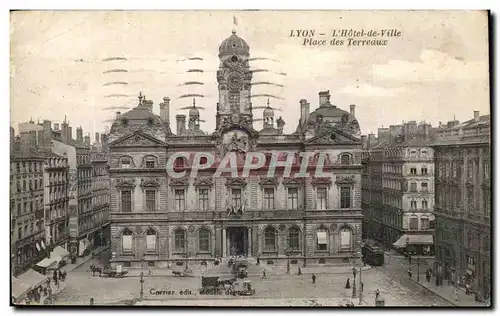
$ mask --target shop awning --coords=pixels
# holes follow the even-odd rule
[[[36,265],[43,268],[49,268],[56,265],[59,262],[56,260],[60,258],[45,258],[38,263]]]
[[[30,290],[30,286],[22,282],[22,281],[15,277],[12,277],[12,297],[17,300],[18,299],[28,292]]]
[[[431,245],[434,243],[433,240],[433,235],[428,234],[416,235],[412,235],[404,234],[392,245],[396,247],[402,248],[406,247],[408,245]]]
[[[58,261],[65,259],[69,255],[68,251],[60,246],[56,246],[52,252],[50,254],[50,258],[54,258],[55,259],[59,258]]]
[[[325,232],[317,232],[317,240],[318,244],[327,244],[327,233]]]
[[[16,278],[13,278],[13,291],[12,295],[16,298],[20,297],[29,291],[38,287],[49,279],[49,278],[37,272],[32,269],[30,269]],[[14,280],[18,284],[14,286]]]

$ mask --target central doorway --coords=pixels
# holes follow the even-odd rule
[[[227,239],[228,239],[227,246],[228,247],[227,252],[230,256],[244,256],[248,255],[248,229],[244,227],[232,227],[227,229],[228,234]]]

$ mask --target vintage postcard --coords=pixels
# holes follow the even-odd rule
[[[489,307],[492,287],[490,99],[488,11],[272,11],[246,10],[240,11],[11,11],[10,16],[10,124],[10,276],[12,305],[91,306],[296,306],[373,307],[392,306],[435,307]]]

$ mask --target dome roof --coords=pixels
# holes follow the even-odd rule
[[[127,119],[129,120],[131,124],[140,124],[148,121],[151,119],[153,124],[162,124],[162,122],[159,116],[148,110],[144,108],[138,107],[137,107],[121,115],[118,119],[119,120]]]
[[[243,39],[236,35],[236,31],[233,30],[232,35],[224,40],[221,44],[219,48],[219,57],[230,55],[242,55],[249,56],[249,47],[247,43]]]
[[[274,117],[274,112],[272,108],[268,107],[266,107],[263,112],[263,116],[266,117]]]
[[[199,115],[199,111],[198,108],[194,107],[192,107],[189,111],[189,116],[192,117],[199,117],[200,113]]]

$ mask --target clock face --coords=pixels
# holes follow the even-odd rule
[[[242,81],[242,76],[238,73],[230,73],[228,77],[228,84],[231,89],[238,89],[241,87]]]

